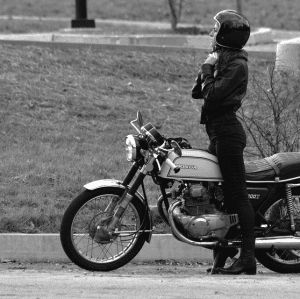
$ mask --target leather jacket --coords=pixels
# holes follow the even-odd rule
[[[196,99],[204,99],[204,104],[202,108],[201,123],[207,123],[210,119],[224,115],[228,113],[234,113],[240,108],[242,99],[245,97],[248,83],[248,65],[247,67],[248,55],[246,51],[242,50],[237,52],[233,55],[229,55],[226,63],[226,67],[222,70],[218,72],[218,67],[210,64],[203,64],[201,67],[192,90],[192,97]]]

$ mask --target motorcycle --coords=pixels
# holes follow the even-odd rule
[[[217,157],[205,150],[192,148],[185,138],[165,138],[150,122],[144,125],[142,115],[138,111],[137,118],[130,123],[138,133],[126,136],[126,146],[127,160],[133,163],[123,181],[108,179],[93,181],[84,186],[85,190],[70,203],[65,212],[61,224],[60,239],[64,250],[70,260],[82,268],[92,271],[110,271],[123,266],[132,260],[138,253],[146,242],[150,242],[154,228],[144,183],[145,176],[151,176],[154,183],[160,187],[161,194],[157,201],[157,210],[162,220],[169,226],[174,237],[178,240],[194,246],[200,246],[213,250],[215,260],[212,271],[218,266],[224,266],[227,259],[235,256],[241,247],[241,237],[238,215],[230,212],[226,206],[222,186],[223,180],[219,167]],[[245,162],[248,195],[255,212],[255,255],[257,260],[268,269],[280,273],[300,273],[300,152],[289,153],[279,153],[263,159]]]

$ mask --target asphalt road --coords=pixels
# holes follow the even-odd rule
[[[89,272],[81,269],[72,264],[54,264],[50,263],[38,264],[23,264],[8,261],[0,263],[0,298],[32,298],[36,299],[49,298],[126,298],[178,298],[182,299],[189,298],[262,298],[266,299],[271,298],[300,298],[300,274],[287,275],[277,274],[259,266],[257,276],[242,275],[236,276],[214,275],[207,275],[206,270],[209,265],[205,264],[196,264],[168,262],[163,261],[147,264],[130,264],[120,269],[110,272]]]

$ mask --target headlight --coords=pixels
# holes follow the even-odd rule
[[[133,135],[128,135],[125,142],[126,146],[125,148],[126,150],[127,160],[130,161],[135,161],[137,157],[138,154],[137,141]]]

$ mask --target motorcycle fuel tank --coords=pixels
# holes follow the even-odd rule
[[[163,163],[161,167],[161,171],[159,176],[166,179],[175,179],[203,181],[223,181],[223,179],[220,171],[217,157],[203,150],[191,149],[182,149],[182,156],[178,157],[174,152],[169,155],[169,159],[177,166],[181,168],[179,172],[175,173],[167,163]]]

